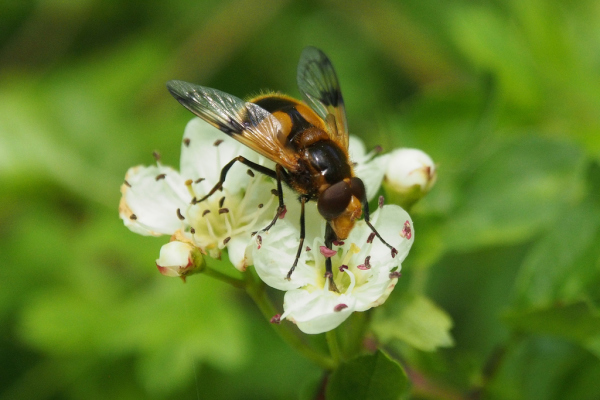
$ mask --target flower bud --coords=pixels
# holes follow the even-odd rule
[[[393,151],[390,155],[390,160],[385,174],[383,186],[386,193],[386,197],[394,203],[401,205],[405,209],[410,207],[426,194],[427,194],[434,184],[437,176],[435,165],[433,161],[427,154],[420,150],[407,148],[403,148]]]
[[[177,241],[172,241],[167,244],[163,245],[160,251],[160,255],[156,262],[157,267],[160,273],[166,276],[175,277],[181,277],[185,282],[185,277],[192,274],[201,272],[205,266],[205,262],[199,249],[188,243]]]

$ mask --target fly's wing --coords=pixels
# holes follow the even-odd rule
[[[281,135],[281,124],[272,114],[255,104],[244,101],[234,96],[218,90],[175,80],[167,82],[167,87],[170,93],[186,108],[215,127],[246,146],[287,169],[294,172],[297,168],[297,158],[292,151],[286,149],[279,139]]]
[[[348,134],[347,123],[344,104],[339,83],[334,68],[327,56],[319,49],[312,47],[308,47],[303,50],[301,55],[297,70],[297,83],[304,100],[326,123],[329,129],[329,135],[332,140],[336,142],[346,150],[348,147]]]

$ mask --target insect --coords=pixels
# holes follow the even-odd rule
[[[325,244],[330,250],[335,241],[347,238],[356,221],[364,213],[365,221],[376,236],[391,249],[392,257],[398,252],[384,240],[370,222],[365,187],[361,179],[354,175],[348,152],[348,131],[344,103],[336,73],[328,57],[320,49],[308,47],[303,50],[297,69],[297,84],[305,102],[280,94],[263,95],[246,101],[218,90],[176,80],[168,81],[167,87],[171,94],[188,110],[236,140],[276,163],[275,171],[238,156],[222,167],[219,182],[202,198],[195,201],[202,202],[222,188],[229,170],[236,161],[276,180],[279,205],[276,214],[271,222],[263,231],[269,230],[286,211],[282,189],[282,181],[296,192],[301,205],[299,246],[294,262],[287,275],[289,280],[297,265],[303,246],[305,235],[305,202],[316,201],[319,212],[326,220]],[[330,282],[330,289],[336,291],[330,258],[326,258],[326,275]]]

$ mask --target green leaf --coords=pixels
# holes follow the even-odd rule
[[[398,305],[392,311],[382,307],[375,316],[372,327],[381,342],[385,343],[395,340],[401,340],[420,350],[427,351],[434,351],[439,347],[446,347],[453,346],[454,342],[450,333],[453,323],[450,316],[430,299],[421,295],[405,294],[402,299],[394,303]]]
[[[503,319],[514,329],[518,331],[531,334],[556,336],[576,343],[587,349],[600,358],[600,312],[588,302],[581,301],[570,304],[558,304],[549,307],[537,308],[521,311],[513,311],[506,314]]]
[[[349,399],[362,400],[396,400],[403,394],[407,392],[409,385],[409,381],[402,367],[379,350],[375,354],[358,357],[342,365],[331,374],[325,395],[328,400],[345,400]]]
[[[557,217],[563,205],[572,201],[582,193],[583,182],[580,177],[583,164],[582,152],[577,147],[536,137],[525,137],[517,141],[510,143],[482,160],[477,171],[462,189],[463,201],[443,230],[446,244],[449,248],[463,251],[491,245],[519,243],[531,237]]]
[[[595,266],[600,255],[600,250],[597,245],[600,228],[600,211],[586,202],[576,207],[568,207],[540,240],[538,240],[523,262],[516,281],[517,303],[526,306],[536,305],[541,306],[557,301],[573,301],[589,296],[593,296],[593,292],[597,291],[597,283],[600,276],[600,271]]]

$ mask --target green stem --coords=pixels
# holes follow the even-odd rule
[[[342,356],[338,342],[337,333],[335,329],[326,332],[326,338],[330,353],[332,357],[335,364],[339,364],[342,358]]]
[[[351,328],[348,332],[347,337],[348,337],[347,344],[344,348],[344,359],[350,359],[359,354],[363,347],[363,343],[371,317],[370,310],[363,312],[356,312],[352,314],[349,321],[351,324]]]
[[[278,324],[272,323],[271,325],[283,340],[304,356],[317,364],[324,369],[329,370],[333,370],[337,364],[332,358],[317,351],[306,342],[293,330],[291,325],[287,323]],[[246,291],[255,302],[266,319],[270,321],[273,316],[278,312],[265,291],[265,285],[255,274],[253,270],[248,270],[245,275],[246,277]]]
[[[202,272],[207,275],[216,279],[232,285],[237,288],[244,288],[247,286],[245,281],[228,275],[216,270],[209,267],[206,267]]]

